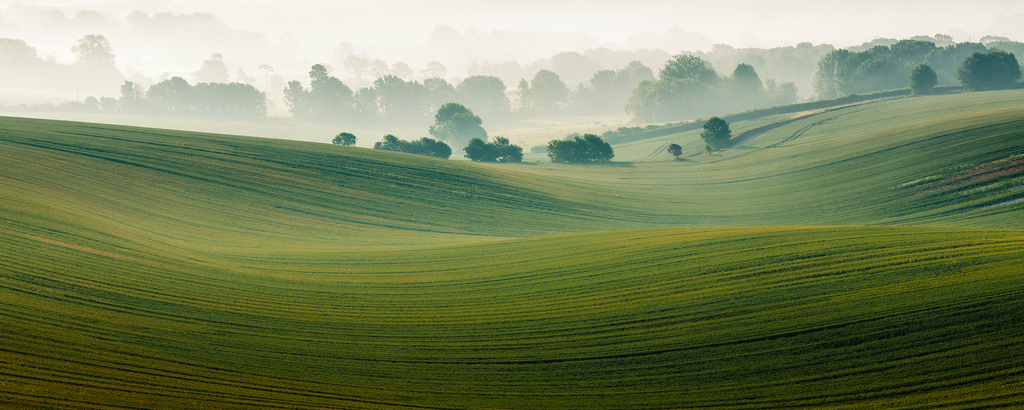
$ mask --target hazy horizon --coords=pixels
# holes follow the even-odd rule
[[[102,34],[110,40],[118,68],[128,77],[138,74],[154,80],[171,75],[189,77],[212,53],[222,53],[234,79],[236,68],[256,78],[260,64],[270,64],[284,80],[302,78],[312,63],[333,63],[337,72],[344,55],[353,54],[390,63],[404,62],[417,72],[434,59],[447,65],[447,78],[465,77],[470,64],[516,61],[523,66],[565,51],[581,51],[604,47],[613,50],[659,49],[674,55],[684,51],[709,51],[714,44],[763,48],[790,46],[803,42],[849,48],[877,38],[906,38],[916,35],[948,34],[958,41],[976,40],[987,34],[1024,40],[1024,25],[1014,23],[1024,19],[1024,2],[997,0],[971,2],[918,0],[894,2],[869,0],[859,2],[765,1],[740,0],[679,2],[662,0],[620,1],[552,1],[480,2],[445,0],[427,3],[402,0],[387,0],[370,3],[332,2],[313,0],[277,1],[119,0],[81,1],[40,0],[31,2],[0,1],[0,37],[25,40],[42,58],[69,65],[75,60],[70,48],[85,34]]]

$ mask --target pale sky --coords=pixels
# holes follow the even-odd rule
[[[209,1],[187,0],[106,0],[84,1],[33,0],[22,3],[36,6],[59,8],[69,15],[85,8],[123,17],[132,11],[185,13],[210,12],[232,27],[264,33],[273,39],[290,32],[306,44],[337,43],[341,38],[363,47],[403,48],[418,45],[437,25],[446,24],[461,30],[472,28],[485,32],[492,30],[591,34],[601,42],[623,43],[636,33],[648,31],[661,32],[676,24],[685,31],[704,34],[719,42],[742,46],[778,46],[803,41],[841,46],[858,44],[876,37],[907,37],[918,34],[959,34],[976,38],[987,34],[1020,37],[1024,32],[1024,0],[945,1],[941,0],[862,0],[856,1],[752,0],[680,1],[654,0],[615,1],[605,0],[527,0],[505,1],[469,0],[437,0],[429,1],[383,0],[363,2],[311,0],[225,0]],[[16,2],[0,0],[3,9]]]

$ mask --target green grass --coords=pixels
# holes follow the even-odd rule
[[[781,125],[741,148],[678,162],[657,155],[658,147],[688,134],[627,143],[615,150],[643,161],[592,166],[479,164],[321,144],[41,120],[0,118],[0,407],[29,408],[995,408],[1019,406],[1024,391],[1024,298],[1022,212],[1024,205],[1024,93],[1013,91],[937,96],[875,102],[814,114]],[[788,116],[734,124],[735,132],[788,120]]]
[[[245,406],[350,407],[373,403],[450,408],[642,408],[721,406],[740,408],[986,404],[1011,403],[1024,387],[1024,354],[1017,348],[1024,333],[1024,287],[1017,268],[1024,252],[1021,232],[923,228],[680,228],[548,237],[402,252],[385,258],[374,252],[319,254],[281,252],[265,262],[267,271],[250,272],[178,262],[162,265],[4,233],[2,300],[5,329],[0,375],[1,396],[11,405],[181,407],[200,402],[217,407]]]

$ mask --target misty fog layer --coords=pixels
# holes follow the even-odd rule
[[[379,77],[346,70],[346,59],[353,56],[367,60],[379,75],[383,70],[410,81],[437,76],[430,63],[444,65],[444,78],[454,82],[472,75],[491,75],[512,85],[544,68],[558,73],[571,88],[588,79],[598,70],[620,69],[633,60],[657,70],[672,56],[683,52],[712,53],[726,43],[738,49],[755,47],[764,49],[808,43],[850,47],[878,37],[907,38],[920,34],[947,33],[957,41],[977,40],[982,34],[1024,38],[1019,16],[1024,15],[1024,5],[1014,1],[944,2],[858,2],[857,7],[801,2],[764,2],[746,1],[700,2],[640,1],[466,3],[453,1],[428,2],[389,1],[365,3],[311,1],[181,1],[165,4],[111,0],[78,4],[44,0],[0,5],[0,38],[24,40],[44,62],[66,65],[76,64],[75,43],[86,35],[102,35],[109,40],[115,64],[124,77],[146,86],[177,76],[192,82],[204,82],[195,74],[211,55],[220,54],[231,80],[261,86],[274,106],[280,108],[280,91],[288,81],[304,79],[311,65],[324,64],[351,88],[364,87]],[[52,75],[36,96],[6,83],[2,103],[59,102],[93,96],[116,96],[117,89],[105,84],[93,84],[68,75]],[[768,67],[759,61],[741,61],[752,65],[761,75],[796,84],[801,97],[811,94],[808,67]],[[709,61],[722,73],[732,72],[738,62],[710,57]],[[907,19],[913,12],[927,14],[929,19]],[[585,59],[560,53],[580,53]]]

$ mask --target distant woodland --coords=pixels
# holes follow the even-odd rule
[[[440,107],[447,103],[460,103],[488,121],[508,121],[564,115],[585,116],[629,115],[636,123],[679,121],[779,105],[908,87],[911,71],[924,64],[934,73],[937,86],[963,84],[969,89],[996,88],[1007,81],[961,78],[957,71],[974,55],[974,76],[1008,76],[986,71],[990,60],[1019,62],[1024,56],[1024,43],[998,37],[984,37],[978,42],[955,43],[950,36],[938,35],[899,40],[881,39],[846,49],[808,43],[769,49],[740,49],[718,44],[709,52],[684,52],[673,56],[661,50],[615,51],[605,49],[561,53],[523,68],[517,63],[475,63],[469,77],[449,81],[444,65],[434,60],[418,73],[405,63],[389,63],[349,54],[338,68],[325,63],[311,65],[307,77],[284,82],[276,74],[274,95],[281,95],[289,113],[301,120],[345,124],[429,124]],[[232,79],[222,54],[212,54],[188,79],[175,75],[155,81],[136,75],[129,79],[114,65],[114,51],[102,35],[87,35],[72,46],[77,60],[69,66],[40,58],[35,48],[20,39],[0,39],[0,85],[43,83],[55,77],[101,85],[121,91],[115,96],[88,97],[63,104],[10,107],[6,109],[89,111],[243,118],[261,118],[267,116],[271,66],[261,65],[251,76],[239,67]],[[1019,65],[1008,68],[1011,83],[1019,78]]]

